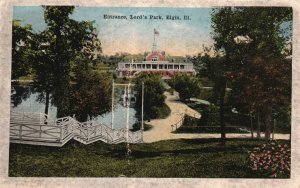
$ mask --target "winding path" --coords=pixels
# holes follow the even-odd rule
[[[145,132],[144,133],[143,139],[145,143],[149,143],[163,140],[176,139],[180,139],[185,138],[183,139],[204,138],[220,138],[220,134],[205,134],[187,133],[181,134],[183,133],[177,134],[171,133],[172,129],[171,125],[176,123],[180,121],[184,113],[185,113],[191,116],[196,116],[194,117],[199,118],[202,116],[198,112],[192,109],[185,104],[179,101],[177,97],[167,92],[163,93],[166,97],[165,103],[168,105],[171,110],[171,114],[165,119],[155,119],[145,123],[152,125],[154,127],[150,130]],[[226,134],[226,138],[250,138],[252,134],[248,133],[239,134],[235,133],[230,134]],[[289,139],[289,134],[275,134],[275,139]],[[262,139],[265,134],[261,133]]]

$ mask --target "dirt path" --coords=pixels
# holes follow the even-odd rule
[[[144,132],[144,136],[143,138],[146,143],[154,142],[162,140],[177,139],[186,138],[184,139],[203,138],[220,138],[220,134],[195,134],[191,133],[183,134],[177,134],[171,133],[172,129],[171,125],[176,123],[180,121],[184,113],[189,115],[194,116],[199,119],[201,116],[198,112],[190,108],[185,104],[179,101],[177,97],[167,92],[163,93],[166,97],[165,103],[168,105],[171,110],[171,114],[165,119],[156,119],[145,123],[152,125],[153,127],[151,130]],[[241,134],[226,134],[226,138],[250,138],[252,134],[248,133]],[[274,139],[289,139],[289,134],[275,134]],[[261,136],[264,137],[263,133]]]

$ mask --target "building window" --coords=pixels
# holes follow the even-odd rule
[[[159,65],[159,69],[163,69],[163,65]]]
[[[173,69],[173,65],[168,65],[168,69]]]
[[[151,69],[151,65],[149,64],[147,64],[146,67],[147,69]]]
[[[137,64],[137,69],[141,69],[141,64]]]
[[[184,69],[184,65],[180,65],[180,69]]]
[[[129,64],[125,64],[125,68],[129,68],[131,66]]]
[[[152,60],[153,61],[157,61],[159,59],[157,57],[153,57]]]
[[[174,65],[174,69],[179,69],[179,65]]]
[[[157,69],[157,65],[156,64],[152,64],[152,69]]]
[[[142,68],[145,69],[145,64],[144,65],[143,63]]]

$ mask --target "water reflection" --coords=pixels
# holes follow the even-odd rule
[[[15,107],[19,105],[30,96],[30,88],[25,86],[23,87],[12,86],[11,93],[11,105],[12,103],[13,107]]]
[[[33,86],[27,85],[12,85],[11,100],[11,110],[15,111],[28,112],[39,112],[44,113],[45,109],[45,104],[40,100],[41,92],[35,90]],[[116,103],[114,113],[114,128],[122,128],[126,126],[126,108],[119,103]],[[98,123],[104,124],[111,127],[111,112],[108,113],[101,115],[96,116],[95,119]],[[136,121],[136,117],[135,116],[136,112],[133,108],[129,108],[129,125],[130,129]],[[57,114],[57,108],[55,104],[51,103],[49,106],[49,110],[48,115],[52,118],[56,118]],[[75,116],[79,116],[77,113]]]

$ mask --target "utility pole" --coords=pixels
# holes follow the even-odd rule
[[[126,100],[125,98],[126,102],[126,140],[128,144],[129,141],[129,113],[130,97],[130,82],[127,87]]]
[[[111,116],[111,127],[113,130],[114,126],[114,80],[112,80],[112,98],[111,113],[112,113]]]
[[[142,107],[141,111],[142,109],[141,116],[141,129],[143,132],[144,128],[144,82],[142,82]]]

